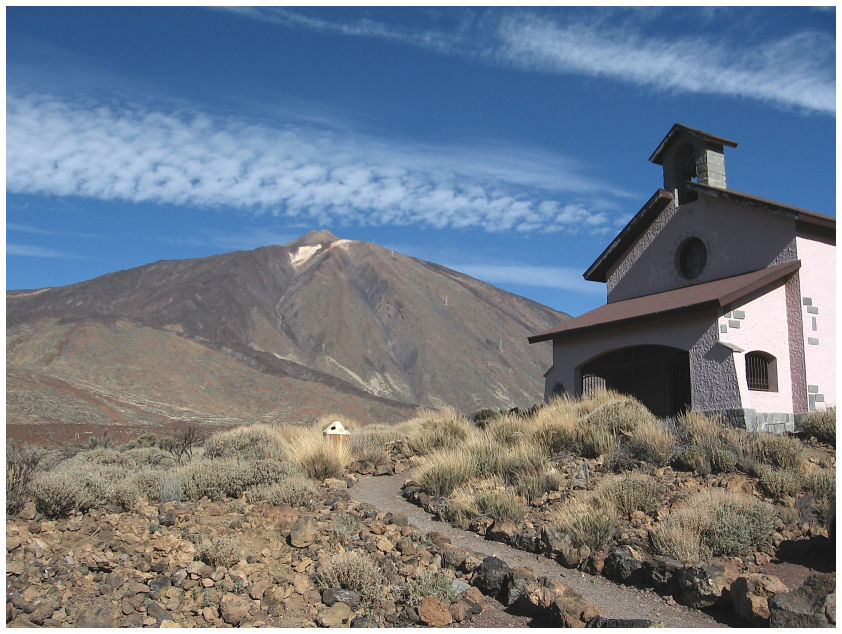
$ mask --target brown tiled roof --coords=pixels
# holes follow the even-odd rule
[[[674,137],[679,133],[685,131],[690,133],[696,136],[704,138],[707,142],[719,145],[733,147],[737,147],[737,142],[681,124],[676,123],[667,134],[650,157],[650,161],[657,164],[662,164],[663,153]]]
[[[528,338],[529,343],[537,343],[588,330],[609,327],[662,315],[670,312],[697,309],[706,305],[725,307],[750,294],[776,283],[800,269],[801,261],[795,260],[747,273],[722,279],[607,304],[541,333],[536,334]]]

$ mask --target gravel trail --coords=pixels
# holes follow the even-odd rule
[[[499,542],[489,541],[474,533],[456,528],[436,520],[421,508],[402,498],[401,489],[410,472],[389,476],[361,476],[358,483],[348,490],[352,499],[373,505],[382,512],[400,512],[405,513],[411,525],[424,531],[435,531],[448,537],[452,543],[484,555],[491,555],[504,559],[511,567],[528,566],[539,576],[543,575],[557,577],[589,601],[598,605],[603,616],[614,618],[641,618],[662,621],[669,627],[695,628],[700,627],[725,627],[706,614],[680,605],[671,605],[653,591],[621,586],[613,583],[604,578],[565,568],[549,558],[515,549]]]

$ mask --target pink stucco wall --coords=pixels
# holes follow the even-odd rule
[[[792,395],[792,385],[785,285],[781,285],[758,297],[733,308],[729,313],[718,320],[719,340],[740,348],[743,352],[733,352],[734,362],[743,407],[762,412],[793,412]],[[745,368],[745,354],[754,351],[761,351],[776,357],[778,381],[777,391],[771,392],[748,390]]]
[[[802,263],[800,279],[801,305],[805,344],[804,345],[808,391],[812,385],[824,398],[824,402],[815,403],[817,409],[835,405],[835,386],[836,382],[835,359],[835,246],[824,242],[799,236],[796,240],[797,254]]]
[[[669,205],[638,240],[608,272],[608,301],[612,302],[722,278],[762,268],[774,263],[796,259],[794,220],[790,218],[756,207],[723,199],[700,195],[699,200],[682,204],[676,209]],[[707,247],[707,263],[701,275],[691,281],[683,277],[676,266],[676,255],[679,247],[685,239],[693,236],[701,238]]]

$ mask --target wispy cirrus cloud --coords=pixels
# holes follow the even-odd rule
[[[738,37],[711,29],[703,36],[686,32],[658,34],[659,24],[655,22],[659,13],[642,8],[620,14],[594,14],[586,19],[575,13],[560,17],[531,11],[469,13],[458,25],[449,27],[412,27],[369,19],[333,20],[313,17],[286,8],[241,7],[229,9],[240,16],[287,26],[397,42],[442,54],[459,56],[488,64],[533,71],[601,78],[642,87],[657,92],[716,95],[757,100],[777,106],[827,114],[835,113],[835,39],[828,33],[805,29],[782,35],[775,33],[763,38],[747,38],[745,28]],[[699,17],[710,22],[717,14],[699,8]]]
[[[491,231],[608,231],[614,211],[629,194],[589,176],[585,165],[559,154],[488,144],[434,145],[385,140],[359,134],[301,126],[271,127],[241,120],[213,118],[199,112],[164,112],[135,105],[68,102],[50,95],[7,95],[7,192],[29,194],[43,194],[246,210],[283,216],[286,220],[375,226],[416,224],[438,228],[475,228]]]
[[[101,234],[88,233],[84,232],[77,232],[59,231],[21,224],[15,223],[6,223],[6,228],[7,232],[11,231],[42,235],[77,237],[86,238],[103,238]]]
[[[489,264],[470,264],[450,263],[445,266],[490,283],[495,284],[513,284],[530,287],[556,289],[588,294],[603,295],[605,290],[603,285],[591,283],[583,279],[581,270],[568,267],[548,267],[523,264],[509,264],[505,265]]]
[[[6,255],[58,259],[89,259],[87,257],[72,253],[38,246],[6,243]]]

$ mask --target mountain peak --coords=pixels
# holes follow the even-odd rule
[[[289,248],[295,248],[305,246],[312,246],[328,244],[338,240],[338,237],[329,231],[324,229],[319,230],[313,230],[294,241],[284,245]]]

